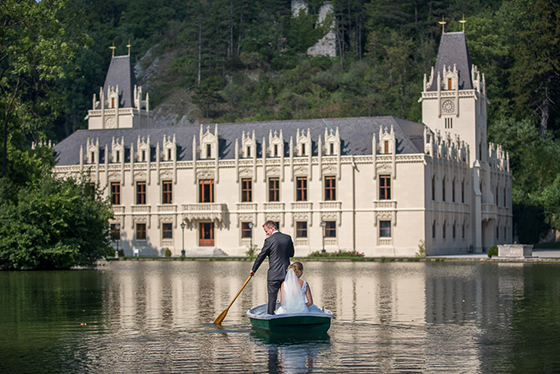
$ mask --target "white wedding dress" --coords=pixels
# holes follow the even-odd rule
[[[299,280],[292,268],[288,270],[283,286],[282,299],[281,306],[276,310],[275,314],[302,313],[309,312],[307,305],[306,307],[305,297],[307,289],[307,282],[303,281],[303,286],[300,285]]]

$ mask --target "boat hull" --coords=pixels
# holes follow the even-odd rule
[[[315,307],[312,312],[306,313],[283,314],[275,315],[270,315],[263,312],[266,308],[266,304],[250,309],[247,313],[250,319],[253,328],[258,330],[284,334],[319,334],[327,332],[331,324],[332,314],[329,310],[324,311]]]

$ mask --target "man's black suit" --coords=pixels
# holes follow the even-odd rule
[[[268,301],[268,314],[274,314],[277,296],[282,283],[285,279],[286,271],[290,263],[289,258],[294,256],[294,248],[292,240],[289,235],[276,231],[264,241],[264,245],[253,265],[252,271],[255,273],[266,257],[269,257],[269,269],[267,275]]]

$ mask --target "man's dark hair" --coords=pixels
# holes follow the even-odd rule
[[[275,222],[271,220],[264,222],[263,228],[265,226],[270,229],[273,229],[278,230],[278,228]]]

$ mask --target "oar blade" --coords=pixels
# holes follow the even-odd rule
[[[225,310],[216,318],[216,320],[214,322],[215,325],[221,325],[221,324],[225,318],[227,314],[229,308]]]

